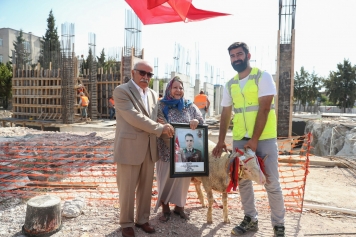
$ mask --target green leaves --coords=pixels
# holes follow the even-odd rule
[[[331,71],[328,78],[324,80],[324,86],[326,89],[326,95],[329,96],[329,100],[340,108],[344,108],[344,113],[346,110],[346,108],[353,108],[356,98],[356,67],[351,65],[352,64],[348,60],[344,59],[344,62],[337,64],[337,71]]]
[[[304,67],[301,67],[300,73],[296,72],[296,73],[294,81],[294,97],[301,105],[305,106],[307,104],[305,103],[311,104],[315,104],[318,97],[321,97],[319,90],[320,87],[322,82],[322,78],[318,76],[315,72],[310,73],[305,70]]]
[[[19,34],[20,35],[16,37],[16,41],[13,42],[14,50],[15,50],[16,62],[16,66],[18,69],[22,69],[22,67],[28,65],[31,61],[30,52],[26,49],[25,44],[26,43],[24,38],[23,37],[23,30],[21,29]]]
[[[12,69],[10,63],[7,63],[6,65],[2,63],[0,63],[0,97],[4,97],[5,99],[4,104],[4,108],[7,109],[8,105],[8,99],[10,98],[12,91]]]
[[[61,58],[60,50],[60,46],[59,37],[57,31],[57,27],[55,27],[55,19],[53,14],[51,10],[47,19],[47,29],[45,34],[42,38],[41,46],[41,50],[38,62],[39,62],[44,69],[49,69],[51,62],[51,69],[58,69],[60,66],[60,56]]]

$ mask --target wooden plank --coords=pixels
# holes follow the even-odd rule
[[[94,183],[63,183],[59,184],[53,183],[55,184],[50,183],[40,182],[31,182],[33,183],[29,183],[25,186],[34,186],[45,187],[62,188],[95,188],[99,187],[99,185]]]
[[[334,167],[336,166],[340,168],[347,168],[347,166],[341,162],[332,161],[316,160],[309,160],[309,165],[323,166],[326,167]],[[284,156],[279,156],[278,162],[281,163],[299,164],[302,165],[307,161],[303,159],[293,158],[294,157],[286,158],[282,157]]]

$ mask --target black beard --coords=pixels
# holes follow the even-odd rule
[[[235,61],[231,63],[231,64],[235,71],[239,72],[243,72],[247,67],[248,65],[247,56],[243,61],[241,60]],[[239,64],[234,64],[238,62],[239,62]]]

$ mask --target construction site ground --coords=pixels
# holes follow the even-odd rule
[[[355,213],[356,207],[356,175],[347,168],[329,167],[318,165],[310,165],[304,200],[305,207],[315,205],[325,207],[325,211],[318,208],[304,208],[302,213],[287,211],[285,224],[287,236],[356,236],[356,215],[347,213],[348,209]],[[222,211],[219,200],[213,209],[213,224],[206,224],[206,215],[207,209],[199,205],[187,207],[186,211],[190,217],[190,221],[185,221],[177,216],[172,214],[170,222],[162,223],[158,220],[161,214],[151,211],[150,222],[156,229],[156,233],[148,235],[141,230],[135,227],[136,236],[231,236],[231,229],[243,219],[243,211],[239,208],[229,208],[229,216],[231,223],[223,223]],[[121,230],[118,223],[119,209],[116,203],[97,202],[88,202],[80,217],[73,218],[63,218],[61,230],[51,236],[75,236],[82,237],[95,236],[112,237],[121,236]],[[0,236],[9,237],[26,236],[21,233],[21,229],[24,224],[26,213],[26,200],[18,198],[2,198],[0,202]],[[97,136],[114,136],[114,121],[107,120],[104,124],[106,128],[102,132],[99,124],[84,123],[75,125],[79,127],[72,130],[68,127],[67,134],[86,135],[92,132],[91,127],[97,131]],[[0,141],[24,137],[28,135],[50,133],[25,127],[0,127]],[[259,213],[259,231],[255,233],[248,233],[243,236],[274,236],[270,222],[270,213],[268,208],[260,208]],[[212,127],[209,131],[209,139],[217,143],[218,129]],[[328,161],[328,158],[311,156],[310,161]],[[227,143],[231,143],[231,134],[227,138]],[[0,118],[4,117],[4,112],[0,110]],[[188,196],[195,196],[195,192],[190,192]],[[234,193],[228,195],[233,198]]]

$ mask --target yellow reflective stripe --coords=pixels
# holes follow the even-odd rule
[[[246,107],[245,112],[247,112],[258,111],[259,107],[257,104],[256,106],[252,106]],[[244,112],[243,108],[234,108],[234,113],[242,113]],[[271,110],[275,109],[275,105],[273,104],[272,103],[270,108]]]

